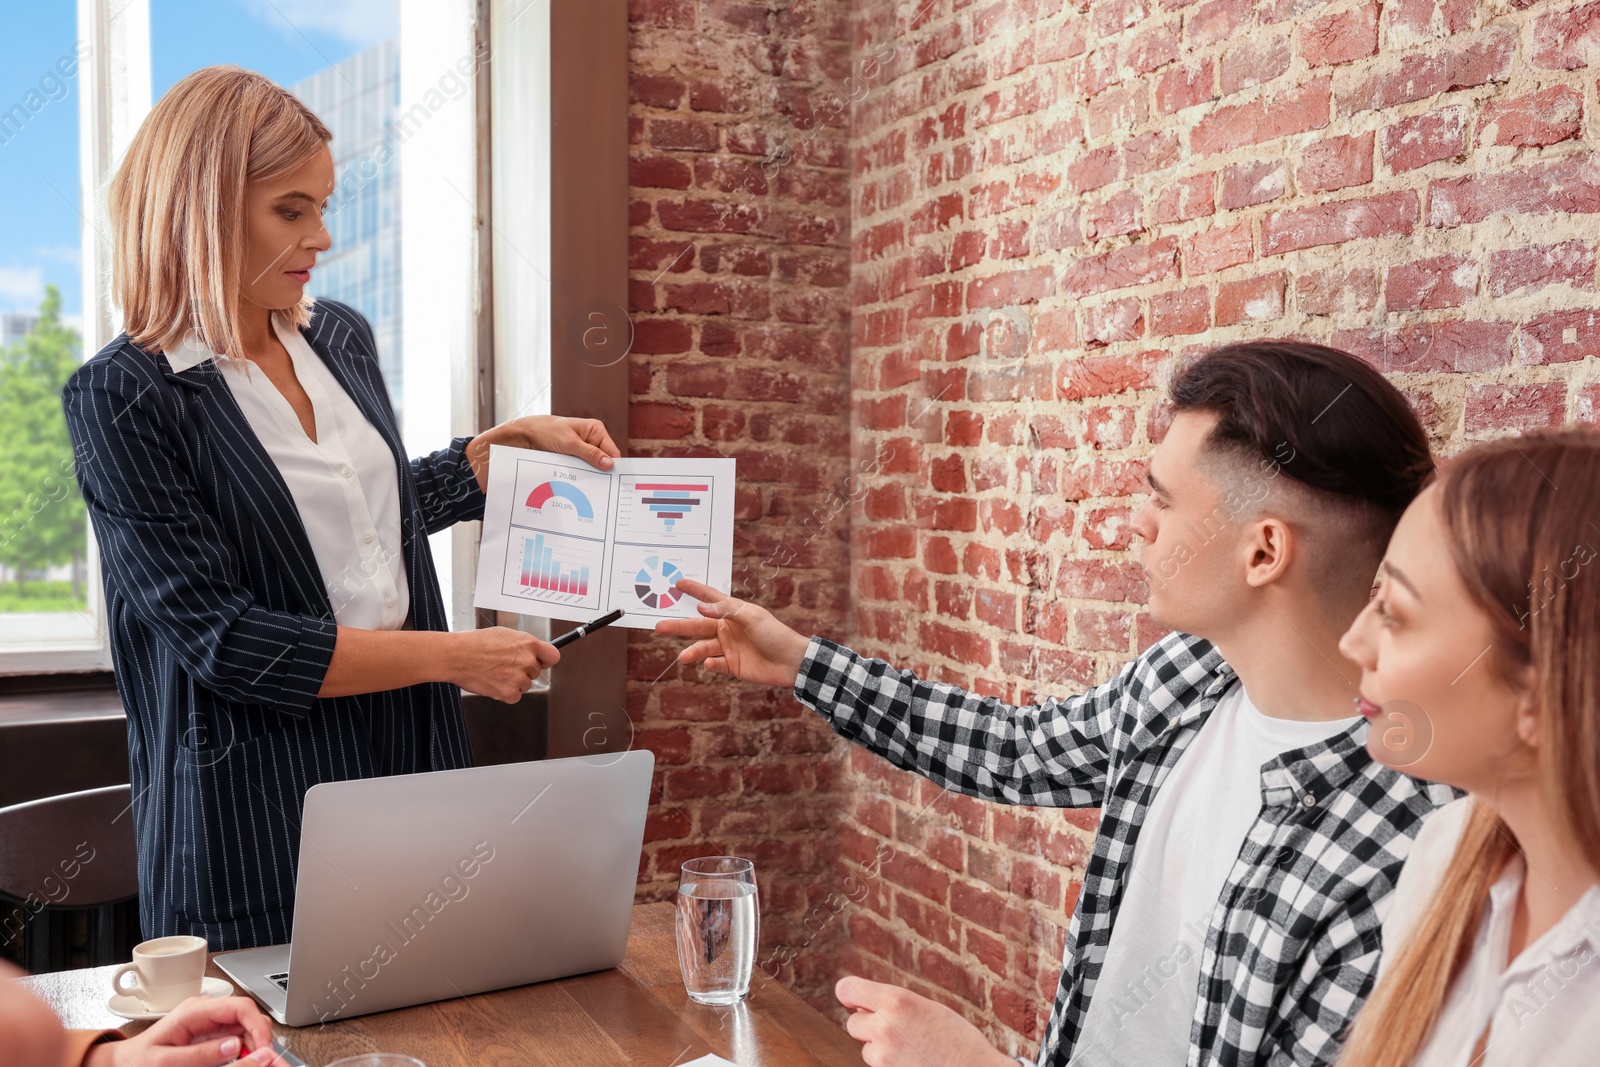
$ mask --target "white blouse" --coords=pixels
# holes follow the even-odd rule
[[[1449,990],[1437,1022],[1412,1067],[1466,1067],[1484,1027],[1491,1027],[1483,1059],[1472,1067],[1510,1067],[1536,1063],[1541,1067],[1587,1067],[1597,1062],[1600,1031],[1600,885],[1590,887],[1557,924],[1524,948],[1515,960],[1507,961],[1511,924],[1525,873],[1525,861],[1517,855],[1491,888],[1489,906],[1466,965]],[[1431,902],[1465,828],[1473,800],[1466,796],[1430,815],[1413,846],[1383,922],[1383,969],[1394,958]]]
[[[166,354],[172,368],[179,373],[213,358],[250,426],[280,472],[296,504],[339,625],[372,630],[400,629],[409,613],[409,591],[402,549],[398,476],[394,453],[299,331],[272,316],[273,329],[290,356],[297,379],[312,403],[317,441],[310,440],[290,404],[260,368],[247,359],[214,353],[191,337],[174,353]]]

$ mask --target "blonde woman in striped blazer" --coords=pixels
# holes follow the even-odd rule
[[[550,417],[521,418],[415,459],[404,452],[368,322],[346,305],[304,296],[312,267],[331,242],[321,216],[336,181],[325,126],[291,94],[258,75],[231,66],[196,71],[166,93],[140,128],[108,191],[114,248],[113,288],[125,331],[73,374],[63,398],[82,489],[100,548],[115,676],[127,713],[144,937],[196,933],[218,950],[289,941],[303,797],[319,782],[461,767],[472,763],[458,690],[514,702],[559,655],[548,643],[506,627],[451,633],[426,536],[482,515],[490,443],[568,452],[604,469],[619,452],[600,422]]]

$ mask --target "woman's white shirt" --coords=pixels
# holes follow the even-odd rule
[[[1448,993],[1439,1018],[1412,1067],[1467,1067],[1480,1035],[1491,1027],[1483,1060],[1471,1067],[1509,1067],[1533,1063],[1545,1067],[1590,1067],[1600,1055],[1600,888],[1592,885],[1559,922],[1508,962],[1511,925],[1526,870],[1523,859],[1516,855],[1491,888],[1489,904],[1468,959]],[[1466,796],[1433,813],[1422,828],[1407,861],[1383,923],[1383,954],[1379,977],[1396,958],[1430,904],[1462,836],[1474,801]]]
[[[398,474],[394,453],[299,331],[272,316],[274,331],[290,356],[296,377],[312,403],[317,441],[310,440],[291,406],[260,368],[247,360],[214,353],[191,338],[166,358],[178,373],[213,358],[250,426],[280,472],[296,504],[338,624],[372,631],[400,629],[409,612],[409,590],[402,549]]]

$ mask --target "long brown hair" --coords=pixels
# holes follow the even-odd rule
[[[1441,507],[1452,559],[1472,598],[1490,620],[1495,642],[1486,662],[1505,680],[1519,679],[1531,665],[1535,675],[1532,698],[1538,719],[1537,767],[1541,784],[1565,834],[1595,866],[1600,866],[1600,577],[1600,533],[1593,521],[1600,496],[1600,430],[1586,428],[1536,432],[1475,446],[1452,461],[1442,475]],[[1407,1067],[1423,1047],[1478,934],[1490,887],[1518,847],[1500,818],[1481,805],[1473,807],[1464,835],[1426,912],[1392,961],[1358,1018],[1340,1061],[1351,1067]]]
[[[113,233],[112,289],[130,339],[151,351],[173,351],[192,329],[211,351],[233,354],[239,351],[238,317],[244,246],[244,201],[247,182],[277,178],[294,170],[332,138],[326,126],[292,94],[261,75],[233,66],[213,66],[194,72],[177,83],[159,100],[137,131],[107,191]],[[309,299],[280,313],[292,326],[303,327],[309,320]]]

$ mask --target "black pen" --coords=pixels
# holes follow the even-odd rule
[[[621,618],[624,614],[623,609],[617,609],[588,623],[581,625],[558,636],[551,642],[552,646],[559,649],[599,629],[607,626]]]

